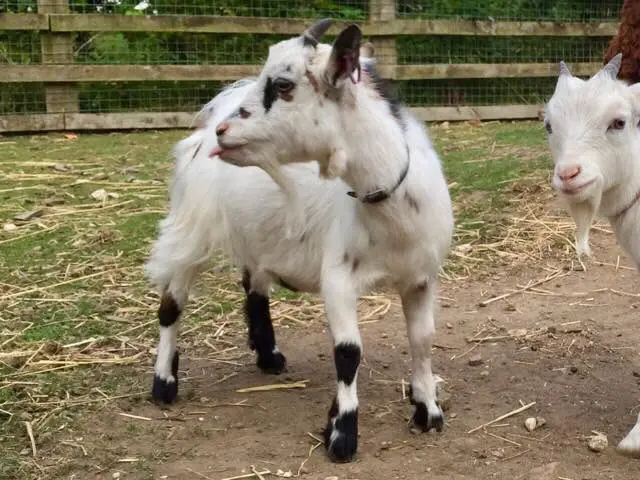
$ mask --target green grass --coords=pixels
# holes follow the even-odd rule
[[[40,466],[52,479],[69,465],[55,446],[67,434],[59,428],[74,423],[98,404],[101,396],[146,395],[157,330],[155,319],[157,300],[141,270],[167,204],[167,180],[172,166],[168,155],[175,141],[187,134],[183,131],[81,135],[72,140],[61,134],[0,137],[3,156],[0,171],[0,244],[0,424],[0,478],[32,478],[40,472],[21,451],[29,445],[22,420],[31,420],[39,436]],[[478,247],[474,262],[452,254],[446,269],[448,275],[493,262],[492,253],[478,246],[500,240],[519,206],[513,203],[515,185],[541,189],[527,204],[543,204],[549,197],[547,176],[550,165],[541,122],[436,126],[430,130],[442,159],[454,202],[458,226],[454,243]],[[222,256],[195,286],[183,323],[180,342],[192,349],[211,349],[200,340],[202,331],[214,342],[213,334],[224,326],[224,339],[245,346],[239,274]],[[321,312],[316,299],[276,287],[273,299],[296,308],[297,322],[312,322]],[[89,195],[101,187],[118,195],[103,206]],[[43,215],[25,223],[14,221],[15,214],[43,208]],[[297,328],[298,323],[279,317],[276,309],[275,319]],[[253,355],[244,348],[233,353],[237,358]],[[4,231],[8,223],[18,226],[16,231]],[[46,205],[51,198],[61,199],[62,203]],[[125,364],[113,365],[114,359]]]

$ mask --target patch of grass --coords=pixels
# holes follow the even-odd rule
[[[175,142],[186,135],[184,131],[158,132],[81,135],[74,139],[61,134],[0,137],[3,159],[0,165],[0,219],[4,227],[0,232],[0,352],[0,409],[13,416],[0,433],[3,456],[0,469],[1,478],[19,478],[37,470],[20,452],[28,443],[20,418],[30,418],[40,437],[55,439],[42,445],[41,467],[54,479],[56,465],[69,465],[69,449],[55,448],[63,440],[72,440],[68,425],[92,410],[111,403],[110,397],[133,396],[126,401],[143,401],[150,387],[149,373],[157,340],[156,310],[159,301],[141,271],[167,204],[167,182],[172,166],[169,155]],[[526,223],[526,215],[543,216],[550,194],[547,177],[550,163],[544,147],[547,140],[539,122],[433,126],[430,131],[441,156],[454,200],[457,225],[453,252],[447,264],[445,276],[463,275],[483,265],[498,265],[521,257],[523,245],[538,241],[556,245],[557,237],[540,237],[540,225]],[[253,354],[246,349],[229,349],[229,345],[246,345],[239,272],[222,256],[217,256],[212,269],[202,274],[195,286],[181,322],[180,344],[191,352],[204,351],[222,361],[234,361]],[[296,329],[322,317],[322,307],[317,298],[276,287],[273,296],[275,321]],[[14,216],[25,211],[41,209],[43,215],[26,222],[15,221]],[[117,195],[102,201],[90,195],[100,188]],[[106,464],[118,453],[110,452]],[[381,294],[383,306],[389,300]]]

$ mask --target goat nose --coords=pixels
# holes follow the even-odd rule
[[[216,127],[216,135],[219,136],[224,134],[229,128],[229,125],[226,121],[221,123]]]
[[[574,165],[566,167],[560,169],[558,173],[558,177],[562,180],[564,181],[569,180],[577,176],[580,172],[581,171],[580,166]]]

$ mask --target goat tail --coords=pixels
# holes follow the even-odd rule
[[[150,255],[145,265],[145,275],[159,289],[166,288],[174,277],[187,275],[197,270],[210,259],[217,248],[228,249],[229,230],[218,186],[225,169],[233,168],[216,158],[210,158],[209,153],[217,144],[215,129],[216,125],[233,113],[239,106],[254,80],[247,78],[234,83],[222,90],[197,113],[196,118],[199,128],[176,144],[173,149],[174,169],[169,188],[170,212],[159,222],[159,234],[152,246]]]

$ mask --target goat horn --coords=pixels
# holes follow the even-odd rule
[[[560,75],[561,76],[565,75],[570,76],[572,75],[568,67],[564,61],[562,61],[561,60],[559,69]]]
[[[615,79],[619,72],[621,66],[622,58],[622,53],[618,53],[604,66],[602,71],[608,73],[611,77]]]
[[[303,36],[307,42],[314,46],[316,46],[322,37],[328,30],[335,21],[331,19],[323,19],[318,21],[306,29]]]

